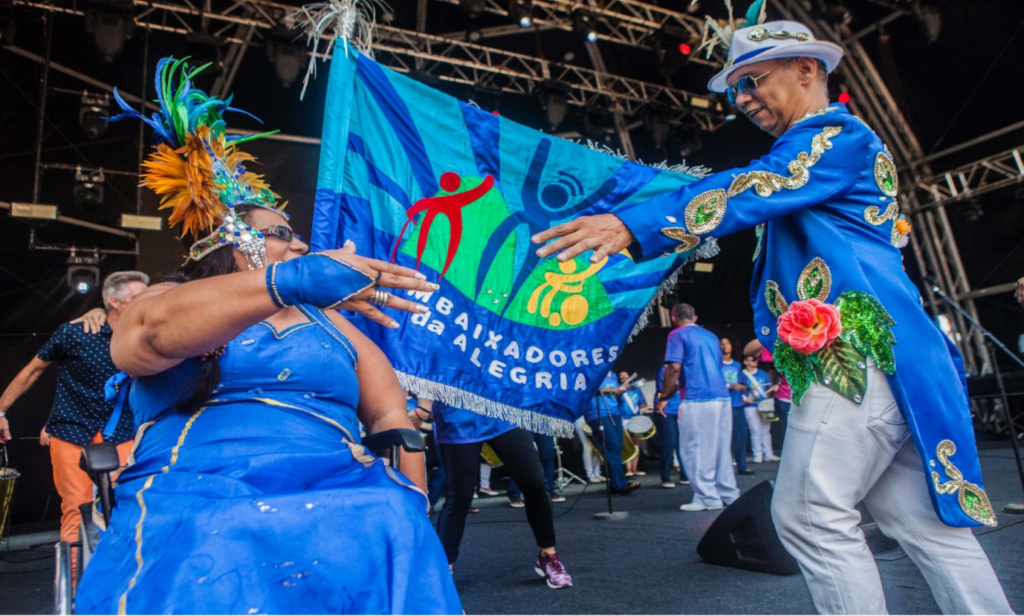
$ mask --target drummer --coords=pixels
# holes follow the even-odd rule
[[[602,383],[599,391],[583,414],[592,432],[595,446],[605,455],[609,482],[613,493],[625,495],[640,488],[639,482],[627,482],[622,465],[622,448],[624,431],[620,414],[620,401],[626,390],[621,386],[618,378],[613,372],[609,372]]]
[[[637,436],[629,431],[629,422],[635,417],[641,416],[640,408],[645,402],[642,392],[638,389],[630,389],[630,374],[624,370],[618,373],[619,386],[625,390],[619,401],[620,417],[626,429],[624,436],[630,438],[638,451],[637,455],[624,464],[626,477],[639,476],[646,476],[645,472],[638,470],[638,466],[640,458],[641,442]]]

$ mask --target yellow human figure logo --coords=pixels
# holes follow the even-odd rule
[[[562,273],[549,272],[544,274],[545,282],[536,288],[531,295],[527,307],[528,313],[535,314],[538,309],[538,301],[541,316],[546,318],[554,328],[564,322],[569,325],[577,325],[585,320],[589,311],[589,303],[582,293],[586,279],[596,274],[609,261],[606,257],[599,262],[591,265],[582,272],[576,273],[577,265],[574,259],[557,265]],[[560,291],[571,295],[562,301],[558,312],[551,313],[551,304]],[[542,301],[539,296],[549,288]]]

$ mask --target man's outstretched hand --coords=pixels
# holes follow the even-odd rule
[[[581,217],[537,234],[531,238],[533,243],[542,244],[556,238],[557,240],[539,248],[535,253],[542,258],[558,252],[557,259],[563,263],[589,250],[595,250],[589,261],[596,263],[607,257],[619,253],[635,241],[632,233],[620,219],[611,213]]]

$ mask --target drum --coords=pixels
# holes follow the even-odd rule
[[[622,461],[624,464],[634,459],[639,453],[638,447],[633,441],[628,432],[624,428],[623,434]],[[602,450],[599,443],[600,435],[595,438],[588,423],[583,423],[583,431],[594,448],[594,452],[602,463],[604,463],[604,458],[602,454]]]
[[[8,521],[12,505],[15,481],[21,476],[15,469],[4,466],[0,466],[0,537],[3,537],[6,523]]]
[[[626,430],[634,440],[646,440],[652,437],[656,432],[656,428],[652,420],[649,416],[639,415],[630,419],[625,425]]]
[[[489,465],[495,468],[503,466],[503,463],[490,445],[485,442],[482,447],[481,454],[482,459]]]

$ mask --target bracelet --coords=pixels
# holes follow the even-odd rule
[[[355,295],[371,287],[374,283],[373,279],[366,273],[339,259],[319,253],[313,253],[289,261],[276,263],[266,269],[266,283],[270,297],[276,306],[280,308],[302,304],[306,304],[321,308],[332,308],[347,301]]]
[[[432,412],[428,411],[421,406],[417,406],[413,411],[419,419],[425,422],[429,422],[432,421]],[[428,415],[426,417],[421,414],[421,410]]]

